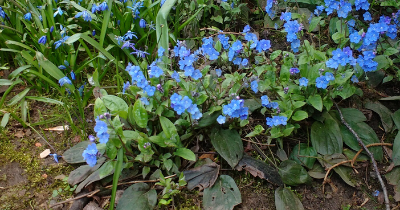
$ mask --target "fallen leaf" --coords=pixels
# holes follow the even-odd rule
[[[20,131],[17,131],[14,135],[19,138],[23,138],[25,134],[24,133],[22,130],[18,130]]]
[[[235,168],[236,170],[240,171],[244,169],[250,173],[255,177],[259,177],[279,186],[283,186],[283,183],[281,178],[279,174],[275,169],[264,162],[265,161],[258,160],[246,155],[243,156],[243,157]]]
[[[26,129],[25,134],[26,136],[30,136],[32,133],[30,129]]]
[[[214,162],[208,164],[206,164],[183,172],[185,176],[185,180],[187,183],[187,188],[190,190],[195,189],[193,188],[199,187],[199,191],[200,191],[205,188],[207,188],[213,186],[218,176],[218,174],[220,166]]]
[[[66,176],[63,174],[57,176],[53,179],[59,180],[63,180]]]
[[[41,154],[40,152],[40,158],[42,158],[42,159],[47,157],[51,152],[50,153],[50,149],[48,149],[44,150]]]
[[[208,158],[212,160],[214,160],[214,154],[204,154],[200,156],[199,159],[204,159]]]
[[[65,126],[58,126],[46,129],[43,130],[50,131],[60,131],[69,130],[69,126],[67,125],[63,125]]]
[[[36,147],[41,147],[42,145],[42,144],[38,142],[36,143],[35,144]]]
[[[49,176],[46,174],[42,174],[43,179],[44,178],[47,178]]]

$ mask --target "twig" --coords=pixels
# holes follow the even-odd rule
[[[251,142],[249,143],[257,144],[263,146],[275,146],[275,144],[268,144],[260,143],[245,139],[241,139],[244,141]]]
[[[368,147],[377,146],[392,146],[392,144],[388,143],[375,143],[371,144],[365,146],[368,148]],[[364,149],[362,147],[356,154],[353,158],[351,164],[352,168],[354,164],[355,163],[357,158]]]
[[[78,196],[74,198],[69,199],[64,201],[53,204],[49,206],[51,208],[58,205],[70,202],[84,197],[91,197],[95,194],[101,191],[99,190],[101,189],[98,189],[94,191],[83,195]]]
[[[333,166],[329,167],[326,173],[324,178],[323,185],[327,182],[327,179],[328,175],[332,169],[340,165],[351,162],[351,160],[346,160],[348,161],[344,161],[334,164]]]
[[[159,179],[155,179],[157,180],[143,180],[133,181],[121,183],[118,183],[118,187],[120,185],[132,184],[139,183],[144,183],[148,182],[146,183],[157,182],[161,180]],[[169,176],[168,176],[163,179],[166,179],[171,178],[176,176],[176,174],[173,175]],[[114,185],[108,185],[110,186],[106,186],[105,188],[110,188]]]
[[[240,35],[244,36],[244,34],[235,32],[226,32],[220,31],[216,29],[210,28],[202,28],[199,30],[203,30],[201,31],[206,30],[214,31],[219,32],[216,34],[210,35],[213,36],[220,34],[229,34]]]
[[[367,152],[368,156],[370,157],[373,164],[374,169],[376,173],[378,179],[381,185],[383,191],[384,197],[385,200],[386,210],[390,210],[390,205],[389,201],[386,187],[383,181],[378,168],[377,165],[376,160],[374,159],[373,155],[359,137],[358,135],[345,120],[342,113],[337,104],[337,103],[334,102],[336,107],[338,111],[342,122],[352,133],[356,138],[359,144],[362,145],[363,149]]]

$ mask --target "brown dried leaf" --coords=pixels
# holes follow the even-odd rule
[[[199,159],[204,159],[208,158],[212,160],[214,160],[214,154],[204,154],[200,156]]]
[[[202,189],[207,188],[213,186],[218,176],[220,166],[214,162],[207,164],[183,172],[185,176],[185,180],[187,183],[187,188],[190,190],[195,189],[193,188],[199,187],[199,191],[204,190]]]
[[[235,168],[236,170],[240,171],[244,169],[250,173],[255,177],[259,177],[268,181],[276,185],[283,186],[283,183],[281,178],[279,174],[276,169],[265,163],[264,161],[258,160],[246,155],[243,156],[243,157]]]
[[[35,144],[36,147],[41,147],[42,145],[42,144],[38,142],[36,143]]]
[[[25,135],[23,131],[21,130],[17,131],[14,135],[15,135],[15,137],[19,138],[23,138]]]
[[[58,126],[46,129],[42,129],[44,130],[49,131],[60,131],[69,130],[69,126],[67,125],[63,125],[65,126]]]

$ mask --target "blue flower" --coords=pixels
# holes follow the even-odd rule
[[[98,116],[95,120],[96,122],[96,126],[95,124],[94,131],[95,131],[98,138],[99,138],[99,142],[105,144],[108,142],[109,138],[110,135],[107,132],[107,123],[104,123],[106,122],[100,120]]]
[[[155,65],[150,65],[150,68],[149,75],[151,78],[154,77],[158,78],[159,77],[164,73],[162,69],[161,68],[154,64]]]
[[[131,8],[131,6],[127,6],[127,8],[131,9],[132,13],[132,15],[135,17],[133,18],[138,18],[140,13],[139,10],[139,9],[143,7],[143,2],[141,1],[134,0],[132,6]]]
[[[196,69],[197,70],[194,70],[192,75],[191,76],[194,80],[198,80],[198,79],[202,78],[202,72],[201,74],[200,70]]]
[[[248,118],[248,107],[244,107],[244,100],[242,99],[238,100],[234,99],[228,104],[223,106],[222,110],[224,115],[227,115],[234,118],[239,118],[243,120]]]
[[[283,116],[273,116],[272,118],[268,117],[266,119],[267,122],[265,123],[270,127],[272,127],[282,125],[287,125],[287,119],[288,121],[287,117]]]
[[[337,11],[338,17],[347,18],[348,14],[352,9],[351,3],[343,0],[341,0],[340,3],[339,10]]]
[[[100,7],[98,6],[96,6],[98,5],[94,3],[92,6],[91,11],[92,13],[96,13],[96,12],[100,11]]]
[[[260,40],[257,44],[256,49],[260,54],[262,51],[266,51],[271,48],[270,40],[267,40],[264,39]]]
[[[148,85],[143,88],[143,89],[146,93],[148,96],[153,96],[155,92],[156,88],[156,87]]]
[[[96,31],[95,28],[92,32],[92,36],[95,36],[96,35]]]
[[[241,65],[246,66],[248,65],[248,59],[244,58],[241,63]]]
[[[217,69],[215,70],[218,77],[220,77],[222,73],[221,69]]]
[[[258,91],[258,84],[257,80],[255,80],[251,82],[251,88],[256,94]]]
[[[75,80],[76,78],[75,74],[72,70],[70,73],[70,75],[72,80]]]
[[[53,17],[56,17],[58,15],[62,16],[64,12],[59,6],[56,11],[55,13],[54,11]]]
[[[283,12],[280,18],[280,20],[289,21],[291,20],[291,12],[285,12],[284,14]]]
[[[139,24],[140,28],[145,28],[146,26],[146,21],[144,19],[140,19]]]
[[[267,95],[263,95],[262,97],[261,95],[262,106],[266,106],[265,107],[269,104],[269,99]]]
[[[66,76],[62,78],[58,81],[60,85],[60,86],[64,86],[64,84],[68,84],[72,85],[72,83],[70,79]]]
[[[38,41],[38,43],[43,45],[46,44],[47,40],[47,38],[44,34],[44,36],[40,37]]]
[[[250,31],[250,26],[248,25],[247,24],[244,28],[242,33],[246,33]]]
[[[365,72],[375,71],[377,69],[378,63],[372,59],[376,58],[374,52],[370,51],[363,51],[363,56],[361,55],[357,58],[357,62],[364,71]]]
[[[221,115],[217,118],[217,122],[220,124],[224,124],[226,121],[226,117]]]
[[[290,68],[290,74],[293,75],[298,73],[301,71],[297,68]]]
[[[299,86],[302,86],[307,87],[308,83],[308,79],[304,77],[303,77],[299,79]]]
[[[67,36],[63,37],[63,38],[59,40],[54,43],[55,47],[55,49],[56,49],[62,45],[63,43],[64,45],[64,43],[69,37],[70,36]]]
[[[51,26],[50,31],[51,34],[54,30],[54,26]]]
[[[274,1],[275,0],[267,0],[266,6],[265,9],[270,18],[272,19],[274,18],[276,14],[275,11],[272,10],[273,5]]]
[[[356,44],[360,42],[362,38],[358,33],[356,30],[354,33],[353,31],[352,35],[351,33],[349,37],[350,37],[350,41],[353,43],[357,43]]]
[[[158,57],[164,56],[163,55],[165,51],[165,50],[161,45],[158,50]]]
[[[354,75],[351,77],[351,81],[354,83],[358,83],[359,82],[358,78]]]
[[[32,17],[32,16],[31,12],[29,12],[24,15],[24,19],[30,21]]]
[[[335,79],[334,75],[330,72],[326,72],[325,75],[325,77],[328,82],[331,81],[335,80]]]
[[[368,11],[364,13],[363,16],[364,20],[367,21],[371,21],[372,20],[372,16],[371,15]]]
[[[60,69],[63,70],[67,69],[66,68],[66,66],[62,65],[61,65],[57,67]]]
[[[319,88],[326,89],[329,83],[329,81],[327,81],[325,76],[321,76],[317,78],[316,81],[316,87]]]
[[[75,15],[75,18],[79,18],[81,16],[83,17],[84,21],[90,22],[92,19],[91,15],[89,14],[87,10],[83,10],[85,11],[79,12]]]
[[[133,39],[133,37],[137,38],[136,34],[134,34],[136,33],[129,30],[123,37],[124,40]]]
[[[265,106],[268,108],[275,109],[277,109],[279,108],[279,104],[276,102],[271,102]]]
[[[128,80],[125,84],[124,82],[123,89],[123,94],[125,94],[126,90],[129,88],[130,84],[130,83]]]
[[[314,14],[318,16],[322,13],[325,8],[325,7],[321,5],[322,6],[317,6],[315,10],[314,9]]]
[[[228,49],[229,47],[229,37],[228,37],[224,34],[219,34],[218,37],[224,49]]]
[[[144,105],[149,105],[150,104],[147,97],[141,97],[140,100]]]
[[[339,48],[333,51],[332,52],[333,57],[326,62],[327,67],[328,67],[336,69],[340,66],[338,65],[344,66],[347,64],[354,64],[355,59],[354,58],[352,55],[352,52],[350,48],[349,47],[345,47],[343,50]]]
[[[356,10],[360,10],[361,9],[365,10],[369,10],[369,8],[370,4],[369,4],[368,0],[355,0],[355,2]]]
[[[348,25],[352,27],[354,27],[356,22],[354,21],[356,20],[352,19],[348,21],[347,24]]]
[[[171,76],[172,78],[176,80],[176,82],[180,83],[178,82],[180,82],[180,78],[179,74],[175,71],[174,72]]]
[[[82,155],[84,159],[90,167],[94,167],[96,165],[97,161],[97,155],[98,151],[96,145],[96,144],[92,143],[94,144],[89,144],[87,148],[83,151]]]
[[[102,2],[99,6],[101,12],[102,11],[108,10],[108,6],[106,1]]]

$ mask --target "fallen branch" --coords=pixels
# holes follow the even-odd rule
[[[328,168],[324,178],[324,180],[322,184],[323,186],[323,194],[324,192],[324,187],[327,181],[327,178],[329,174],[332,169],[343,164],[351,162],[351,160],[346,160],[348,161],[343,161],[335,164]]]
[[[367,152],[368,156],[370,157],[375,171],[378,179],[381,185],[383,192],[385,201],[386,209],[386,210],[390,210],[390,205],[389,201],[386,187],[383,181],[378,168],[377,165],[376,161],[373,156],[373,154],[369,151],[368,147],[364,144],[358,135],[345,120],[342,113],[337,104],[337,103],[334,102],[336,107],[338,111],[342,122],[352,133],[356,138],[359,144],[362,145],[363,149]]]
[[[365,146],[368,148],[368,147],[377,146],[392,146],[392,144],[388,143],[375,143],[371,144]],[[356,160],[357,158],[364,149],[362,147],[356,154],[353,158],[351,162],[351,166],[353,167],[355,162],[356,162]]]
[[[82,195],[76,197],[60,202],[53,204],[49,206],[51,208],[58,205],[71,202],[72,201],[85,197],[91,197],[97,193],[101,191],[100,190],[99,188],[98,190],[96,190],[92,192]]]
[[[210,35],[210,36],[214,36],[220,34],[231,34],[244,36],[244,35],[243,33],[231,32],[225,32],[212,28],[202,28],[199,30],[203,31],[205,30],[214,31],[218,32],[218,33]]]

